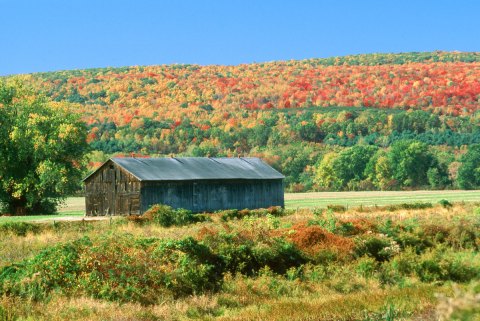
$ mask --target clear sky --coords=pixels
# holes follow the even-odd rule
[[[424,51],[441,50],[480,51],[480,0],[385,0],[381,1],[357,0],[309,0],[186,0],[129,0],[57,0],[0,0],[0,75],[97,67],[180,63],[209,64],[235,64],[279,60],[311,58],[364,53]]]

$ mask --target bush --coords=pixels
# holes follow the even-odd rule
[[[253,275],[262,267],[260,261],[259,263],[253,251],[254,241],[246,240],[240,238],[235,234],[220,233],[216,235],[211,235],[203,240],[212,248],[215,253],[221,257],[225,265],[225,269],[232,274],[240,273],[246,275]]]
[[[372,277],[375,271],[377,266],[377,262],[372,258],[367,256],[359,259],[356,264],[355,269],[357,273],[358,274],[365,278],[369,278]]]
[[[164,297],[177,297],[217,290],[223,281],[224,265],[222,259],[206,246],[191,238],[179,240],[161,240],[153,238],[135,238],[130,235],[111,235],[92,242],[88,237],[47,248],[31,259],[4,267],[0,271],[0,295],[12,295],[37,300],[46,300],[53,291],[66,295],[74,294],[91,296],[95,298],[121,302],[138,302],[144,304],[158,303]]]
[[[454,226],[451,230],[446,240],[449,245],[456,249],[471,249],[478,250],[480,244],[477,243],[480,236],[480,226],[466,222],[461,221]]]
[[[176,209],[176,210],[169,206],[165,205],[158,204],[153,206],[143,214],[140,219],[136,218],[131,221],[142,223],[145,221],[153,222],[158,224],[164,227],[177,226],[181,226],[204,221],[208,220],[207,216],[200,214],[194,214],[190,211],[185,209]]]
[[[409,249],[392,259],[392,261],[384,264],[383,268],[387,270],[390,269],[400,276],[416,276],[423,282],[429,283],[439,281],[469,282],[471,280],[480,278],[480,264],[474,263],[477,255],[465,253],[459,255],[455,251],[438,248],[439,249],[432,249],[421,255],[417,255],[413,249]]]
[[[329,210],[333,212],[340,212],[342,213],[346,211],[347,210],[346,206],[342,205],[332,204],[328,205],[327,206],[327,210]]]
[[[290,212],[278,206],[273,206],[266,209],[260,208],[262,209],[252,209],[254,210],[247,209],[239,210],[235,209],[225,210],[217,212],[220,216],[222,221],[226,222],[233,219],[242,219],[245,217],[264,217],[268,215],[271,215],[276,217],[283,216]]]
[[[0,271],[0,294],[12,294],[36,300],[44,299],[48,296],[50,292],[56,289],[63,292],[68,292],[74,288],[76,284],[77,277],[81,270],[79,259],[81,250],[92,244],[88,238],[81,238],[79,240],[50,247],[42,251],[30,260],[4,267]]]
[[[391,211],[395,211],[405,209],[405,210],[422,209],[432,208],[433,207],[432,203],[424,203],[419,202],[415,203],[406,203],[398,204],[387,206],[387,210]]]
[[[25,222],[7,222],[0,225],[0,232],[5,233],[12,233],[18,236],[26,236],[26,234],[30,232],[35,234],[39,232],[41,229],[39,225]]]
[[[234,219],[239,219],[246,215],[243,211],[239,211],[236,209],[231,209],[229,210],[225,210],[217,212],[218,215],[220,215],[221,220],[225,222]]]
[[[254,255],[260,266],[268,266],[274,273],[284,274],[292,267],[297,267],[307,262],[305,258],[295,245],[277,237],[270,246],[263,244],[256,244],[253,250]]]
[[[442,207],[446,208],[450,208],[454,205],[448,201],[449,200],[443,199],[438,202]]]
[[[307,262],[307,260],[299,249],[293,244],[281,238],[267,238],[264,242],[250,239],[241,233],[207,233],[202,241],[211,248],[213,252],[221,257],[225,265],[225,269],[232,274],[240,273],[247,275],[254,275],[263,268],[267,267],[272,271],[279,274],[285,274],[288,269],[292,267],[297,267]]]
[[[175,241],[170,240],[164,241],[157,247],[153,253],[154,258],[158,259],[162,270],[166,272],[163,282],[167,289],[171,290],[176,297],[184,295],[196,294],[218,289],[223,279],[224,268],[224,264],[221,257],[211,251],[211,249],[190,237],[181,240]]]
[[[367,256],[371,257],[380,262],[388,260],[401,250],[396,242],[381,234],[379,235],[369,235],[357,238],[356,242],[355,253],[357,257]]]

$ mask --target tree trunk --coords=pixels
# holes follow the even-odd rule
[[[22,198],[20,199],[15,199],[11,200],[8,204],[8,209],[11,215],[20,216],[22,216],[27,215],[28,211],[27,210],[26,203],[26,199]]]

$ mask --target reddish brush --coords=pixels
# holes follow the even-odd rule
[[[354,243],[351,239],[333,234],[318,226],[306,226],[304,222],[296,225],[288,231],[294,231],[294,233],[289,232],[287,239],[294,243],[298,248],[308,254],[314,254],[321,250],[325,249],[334,250],[340,253],[349,254],[353,248]]]

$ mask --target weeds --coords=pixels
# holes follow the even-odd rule
[[[214,222],[198,220],[195,214],[161,207],[135,222],[124,220],[86,224],[35,225],[0,229],[1,242],[10,242],[11,249],[0,248],[1,256],[9,255],[14,261],[1,260],[0,274],[0,320],[32,319],[39,320],[96,320],[113,319],[150,320],[175,320],[188,318],[236,320],[249,319],[281,319],[288,315],[290,319],[341,320],[385,320],[422,319],[422,315],[432,315],[437,304],[434,293],[441,293],[439,310],[448,304],[456,310],[449,317],[475,316],[480,276],[480,235],[479,222],[475,213],[456,205],[448,209],[438,206],[434,209],[417,209],[404,216],[381,209],[360,213],[354,210],[334,214],[332,210],[317,210],[293,215],[280,209],[270,209],[255,211],[226,211],[209,215]],[[475,294],[456,295],[452,300],[452,283],[464,290],[470,283]]]

